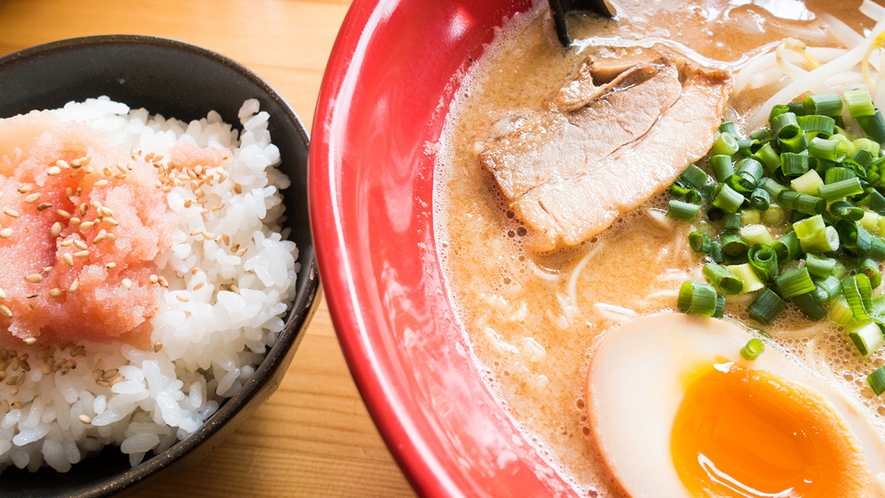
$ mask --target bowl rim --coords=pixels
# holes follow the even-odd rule
[[[121,473],[106,478],[92,486],[90,490],[72,496],[89,497],[108,496],[134,487],[159,471],[195,452],[202,443],[219,433],[226,423],[243,410],[247,403],[262,391],[269,388],[268,397],[278,385],[267,385],[270,375],[279,368],[286,368],[291,360],[287,355],[303,339],[311,319],[318,308],[322,293],[317,264],[315,246],[298,248],[300,265],[299,276],[304,275],[306,280],[302,302],[294,301],[285,322],[285,327],[252,376],[235,395],[228,399],[195,431],[183,440],[177,442],[164,451]],[[0,57],[0,67],[5,65],[59,51],[102,46],[145,46],[171,49],[210,59],[225,66],[254,84],[283,110],[285,122],[293,126],[305,148],[309,148],[310,137],[302,121],[284,98],[277,91],[250,69],[230,58],[219,53],[188,42],[158,36],[126,34],[112,34],[77,37],[44,43],[13,52]],[[290,328],[290,324],[300,324],[296,327]]]
[[[313,123],[313,140],[308,169],[311,223],[315,227],[324,227],[323,231],[314,230],[314,241],[327,303],[337,336],[353,379],[370,414],[389,450],[412,487],[420,495],[447,496],[464,496],[464,490],[459,486],[457,474],[429,449],[430,439],[418,429],[417,417],[408,411],[393,382],[377,372],[384,370],[374,345],[369,339],[372,327],[366,323],[367,313],[356,298],[358,291],[355,284],[357,271],[351,266],[344,247],[344,231],[342,217],[337,205],[340,181],[329,145],[339,139],[330,125],[342,96],[353,89],[348,87],[355,78],[373,30],[400,0],[354,0],[343,21],[327,63],[319,93]]]

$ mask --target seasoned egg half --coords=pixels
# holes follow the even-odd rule
[[[848,397],[770,347],[753,362],[741,358],[740,350],[752,336],[743,329],[721,320],[676,313],[641,317],[607,332],[594,352],[588,375],[588,415],[596,440],[612,474],[633,497],[853,497],[885,495],[885,443]]]

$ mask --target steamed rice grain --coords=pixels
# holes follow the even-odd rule
[[[298,251],[281,226],[284,210],[280,191],[290,185],[289,179],[275,168],[281,157],[267,130],[269,114],[260,110],[258,100],[247,100],[239,111],[242,133],[222,121],[220,114],[211,110],[204,119],[187,123],[157,115],[103,97],[69,104],[53,112],[63,121],[84,122],[106,133],[111,144],[123,146],[153,163],[162,172],[168,209],[178,215],[179,222],[167,249],[154,260],[159,270],[152,282],[165,288],[160,309],[150,320],[152,348],[140,349],[129,344],[93,342],[55,346],[38,344],[0,350],[0,470],[12,465],[34,471],[45,465],[64,473],[83,458],[107,445],[118,445],[134,465],[193,433],[216,411],[221,403],[241,390],[283,329],[285,313],[294,297]],[[228,151],[229,159],[217,168],[176,171],[170,167],[170,152],[177,143]]]

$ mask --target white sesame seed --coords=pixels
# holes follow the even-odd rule
[[[79,280],[78,278],[73,281],[68,290],[70,293],[74,293],[78,290],[79,286]]]
[[[78,251],[73,253],[73,257],[80,258],[84,258],[89,256],[89,251],[87,250],[81,250],[83,251]]]
[[[7,318],[12,318],[13,315],[11,310],[5,305],[0,304],[0,314],[1,314]]]
[[[122,281],[122,285],[128,289],[130,289],[132,285],[132,281],[130,279],[126,278],[125,277]]]
[[[19,213],[17,211],[10,209],[8,209],[4,211],[5,214],[10,217],[15,218],[19,217]]]
[[[63,259],[66,264],[71,267],[75,266],[74,265],[73,256],[69,253],[64,253],[63,255]]]
[[[34,273],[36,274],[30,274],[25,277],[25,280],[31,283],[38,283],[42,281],[43,279],[42,275],[38,274]]]
[[[83,241],[79,239],[74,239],[73,241],[73,245],[82,250],[84,250],[88,249],[88,245]]]
[[[96,181],[94,184],[95,187],[103,187],[107,186],[109,182],[105,179],[103,179]]]
[[[59,288],[54,288],[49,291],[49,295],[53,298],[56,298],[62,295],[62,290]]]
[[[57,214],[62,217],[68,219],[69,219],[73,216],[70,213],[65,210],[61,209],[60,209],[56,211],[56,215]]]
[[[30,204],[32,204],[36,202],[41,197],[41,193],[40,192],[36,192],[28,195],[25,198],[25,203]]]
[[[32,345],[36,343],[37,341],[37,339],[33,337],[29,337],[29,338],[24,339],[25,344]]]
[[[13,229],[8,227],[1,230],[0,231],[0,238],[7,239],[13,236]]]
[[[47,169],[47,175],[52,176],[53,176],[57,175],[61,173],[61,169],[57,166],[51,166],[51,167]]]
[[[23,194],[30,192],[30,190],[33,188],[29,185],[25,184],[16,189],[19,190],[17,191]]]
[[[91,424],[92,420],[90,417],[84,414],[82,414],[78,416],[78,420],[84,424]]]

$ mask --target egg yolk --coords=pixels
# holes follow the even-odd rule
[[[677,412],[671,434],[671,452],[678,475],[693,497],[835,497],[862,496],[869,483],[869,476],[860,446],[844,420],[826,398],[816,391],[766,372],[724,364],[704,373],[691,383]]]

